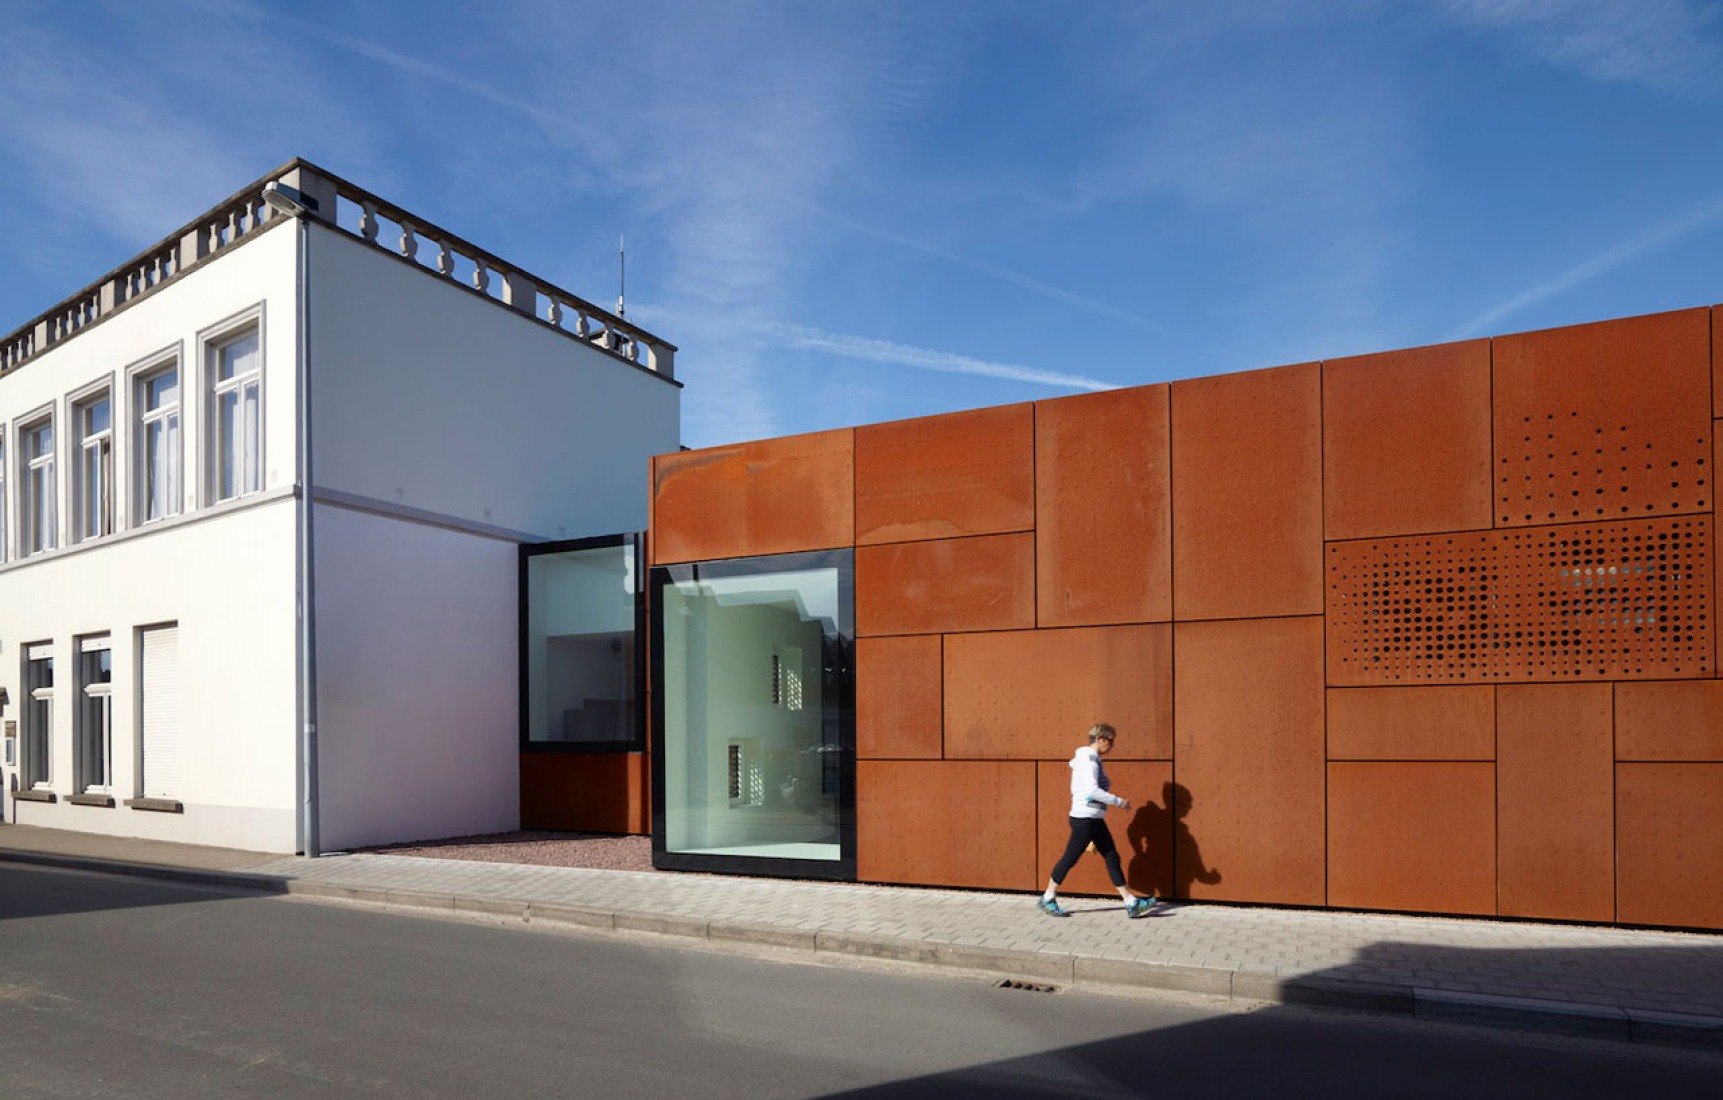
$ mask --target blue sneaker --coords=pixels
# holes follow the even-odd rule
[[[1134,919],[1144,917],[1158,904],[1158,898],[1143,898],[1139,897],[1126,904],[1127,918]]]
[[[1066,917],[1070,916],[1070,911],[1062,907],[1056,899],[1048,899],[1042,896],[1037,903],[1038,908],[1047,915],[1055,917]]]

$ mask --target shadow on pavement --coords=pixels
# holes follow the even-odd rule
[[[0,921],[44,917],[127,908],[176,905],[244,897],[249,894],[287,893],[286,882],[255,876],[256,884],[229,893],[219,886],[104,873],[95,869],[40,868],[0,862]]]

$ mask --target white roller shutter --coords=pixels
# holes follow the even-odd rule
[[[177,625],[142,630],[142,725],[141,794],[147,798],[176,798],[180,782],[177,635]]]

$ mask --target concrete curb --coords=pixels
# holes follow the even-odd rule
[[[1371,1012],[1516,1030],[1723,1051],[1723,1016],[1660,1012],[1605,1005],[1475,994],[1422,987],[1307,977],[1283,977],[1221,968],[1179,965],[810,930],[753,923],[713,922],[668,914],[537,903],[525,899],[332,884],[249,872],[196,869],[119,860],[0,849],[0,861],[111,874],[262,893],[356,901],[439,912],[477,914],[610,932],[637,933],[701,940],[713,945],[736,944],[969,970],[1056,983],[1075,983],[1202,994],[1233,1000]]]

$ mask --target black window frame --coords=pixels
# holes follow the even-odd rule
[[[833,549],[653,566],[650,571],[650,677],[648,685],[651,707],[652,862],[657,869],[765,877],[857,882],[857,787],[854,548]],[[697,580],[706,575],[729,576],[781,572],[825,565],[837,568],[839,576],[838,646],[841,657],[832,674],[837,686],[839,858],[833,861],[668,852],[665,811],[665,756],[663,590],[676,579]]]
[[[522,543],[518,549],[517,639],[518,671],[519,741],[522,754],[625,754],[646,752],[646,709],[645,705],[647,620],[644,549],[646,541],[645,532],[623,532],[615,534],[541,543]],[[633,617],[634,642],[633,653],[635,675],[633,727],[627,740],[583,741],[548,741],[531,739],[530,672],[528,624],[528,567],[532,557],[632,545],[635,586]]]

